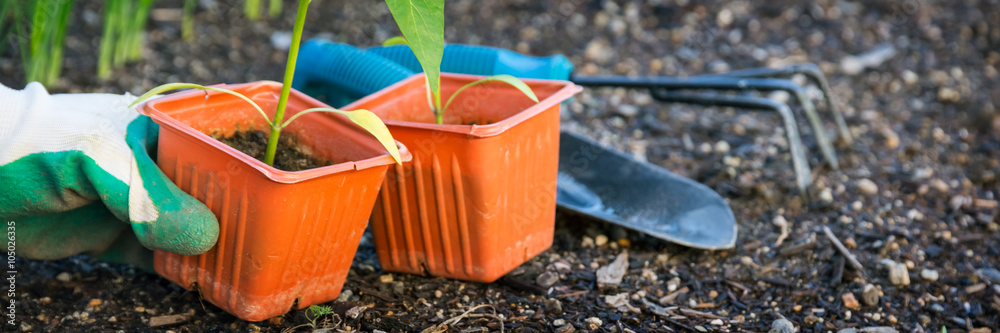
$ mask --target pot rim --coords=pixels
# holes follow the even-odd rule
[[[225,94],[224,92],[189,89],[148,100],[135,107],[139,113],[148,116],[159,125],[185,134],[199,141],[209,145],[254,168],[270,180],[280,183],[292,184],[336,173],[354,170],[360,170],[397,163],[387,150],[377,156],[356,161],[348,161],[322,167],[298,171],[284,171],[268,165],[234,148],[229,146],[174,118],[157,108],[158,104],[168,101],[190,98],[196,95],[212,95]],[[274,81],[264,80],[240,84],[229,84],[221,83],[210,86],[231,90],[252,89],[261,86],[269,86],[274,89],[280,91],[282,84]],[[308,104],[326,106],[326,104],[293,89],[290,97],[299,98]],[[406,146],[394,139],[399,150],[402,162],[410,161],[412,156]],[[352,126],[358,126],[352,123],[347,122]]]
[[[569,81],[561,80],[533,79],[520,79],[529,85],[560,85],[564,86],[555,93],[525,109],[507,118],[491,124],[481,125],[437,124],[431,123],[385,119],[382,121],[388,126],[395,126],[455,133],[477,138],[481,138],[495,136],[522,122],[535,116],[540,113],[580,92],[584,88]],[[390,91],[401,89],[415,81],[424,80],[424,73],[417,73],[405,79],[349,104],[341,109],[348,110],[360,109],[360,105],[367,104]],[[441,77],[463,81],[470,83],[488,76],[441,72]]]

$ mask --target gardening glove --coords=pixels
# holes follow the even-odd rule
[[[175,186],[159,169],[149,154],[155,153],[158,125],[127,106],[136,98],[130,95],[96,94],[49,94],[41,84],[33,82],[20,92],[0,85],[0,222],[16,231],[16,254],[27,258],[51,260],[82,253],[111,261],[131,263],[148,269],[151,264],[152,252],[141,247],[187,255],[201,254],[214,246],[219,233],[217,219],[207,207]]]

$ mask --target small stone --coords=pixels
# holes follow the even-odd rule
[[[394,281],[393,278],[394,277],[390,274],[384,274],[386,275],[382,275],[379,277],[379,281],[382,283],[390,283]]]
[[[977,270],[977,274],[983,279],[993,284],[1000,284],[1000,271],[993,268],[982,268]]]
[[[293,33],[290,31],[274,31],[270,37],[270,41],[273,47],[278,50],[283,51],[289,50],[292,43],[293,37]]]
[[[872,195],[877,194],[878,190],[878,186],[872,181],[868,179],[862,179],[856,182],[857,189],[863,194]]]
[[[675,277],[667,281],[667,288],[669,292],[673,292],[673,291],[677,290],[678,286],[680,285],[681,281],[679,277]]]
[[[730,146],[727,141],[721,140],[716,143],[714,148],[716,152],[721,153],[719,154],[724,154],[729,152],[731,147]]]
[[[935,270],[927,269],[923,269],[920,274],[921,278],[928,281],[932,282],[937,281],[939,277],[939,273]]]
[[[547,288],[555,284],[559,279],[559,274],[554,272],[549,271],[545,271],[539,275],[536,279],[536,283],[543,288]]]
[[[943,87],[938,90],[938,97],[939,101],[944,102],[958,102],[961,98],[961,94],[956,90],[952,88],[948,87]]]
[[[595,237],[594,242],[595,245],[599,247],[604,245],[608,243],[609,240],[608,237],[602,234]]]
[[[871,316],[872,320],[877,321],[881,320],[881,314],[877,313],[876,313]]]
[[[707,154],[711,153],[713,148],[711,144],[706,142],[699,145],[698,151],[703,154]]]
[[[61,272],[56,276],[56,280],[60,281],[61,282],[69,282],[72,280],[72,276],[67,272]]]
[[[919,76],[915,73],[912,71],[908,70],[904,70],[901,75],[901,76],[903,80],[906,85],[912,85],[918,82]]]
[[[794,333],[795,331],[793,323],[784,318],[782,318],[772,322],[771,328],[769,333]]]
[[[829,188],[825,188],[819,192],[819,199],[824,202],[828,203],[832,203],[834,200],[833,194],[831,189]]]
[[[553,326],[560,327],[565,325],[566,323],[564,319],[557,319],[552,322]]]
[[[863,203],[860,201],[854,201],[851,206],[854,211],[860,211],[863,207]]]
[[[344,289],[346,290],[342,290],[341,294],[337,297],[335,301],[338,302],[345,302],[349,300],[353,296],[353,292],[349,289]]]
[[[102,304],[102,300],[100,299],[94,298],[96,299],[92,299],[88,304],[89,307],[97,307],[101,305]]]
[[[639,109],[637,106],[624,104],[619,106],[617,110],[619,114],[628,118],[631,118],[635,116],[639,113]]]
[[[855,249],[857,248],[857,244],[855,239],[852,237],[846,237],[844,241],[844,245],[849,249]]]
[[[878,288],[871,284],[867,284],[864,288],[862,294],[862,300],[866,306],[870,306],[869,307],[878,305],[879,301],[879,297],[880,297]]]
[[[842,295],[842,299],[845,307],[847,308],[856,310],[860,309],[860,304],[856,298],[853,293],[849,292]]]
[[[930,323],[931,319],[929,316],[921,314],[921,315],[918,316],[918,320],[921,326],[925,326]]]
[[[631,241],[626,238],[620,238],[617,240],[617,244],[622,247],[630,247],[631,245]]]
[[[563,309],[561,303],[558,299],[548,298],[543,301],[544,307],[546,312],[550,314],[557,315],[563,313]],[[562,326],[560,325],[554,325],[555,326]]]
[[[435,290],[434,293],[434,297],[437,298],[441,298],[443,296],[443,292],[440,290]]]
[[[398,295],[402,295],[403,294],[405,290],[405,286],[403,282],[399,281],[393,281],[391,284],[391,288],[392,292]]]
[[[905,286],[910,284],[909,274],[907,268],[905,264],[892,262],[888,265],[889,267],[889,279],[892,284],[899,286]]]
[[[724,322],[720,319],[715,319],[710,322],[710,325],[719,326],[725,325],[724,324]]]
[[[590,330],[595,330],[599,328],[603,325],[603,321],[600,319],[596,317],[590,317],[585,319],[585,322]]]
[[[893,315],[889,315],[887,318],[888,322],[892,324],[896,324],[898,321],[897,317],[896,317]]]
[[[582,238],[581,247],[587,248],[588,247],[593,247],[595,244],[594,239],[590,237],[586,236],[585,236]]]
[[[931,311],[939,313],[943,312],[945,310],[943,306],[937,303],[936,303],[931,306]]]
[[[140,306],[139,307],[135,307],[134,310],[135,312],[142,313],[146,311],[146,309],[144,307]]]

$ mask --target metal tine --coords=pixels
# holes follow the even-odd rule
[[[793,168],[795,172],[798,187],[803,193],[811,185],[812,177],[811,170],[807,162],[803,144],[797,127],[797,123],[791,110],[786,104],[762,97],[721,94],[696,93],[673,91],[662,89],[651,89],[652,96],[658,100],[665,102],[674,102],[710,106],[718,106],[735,107],[777,112],[781,117],[785,128],[791,152]]]
[[[813,131],[821,151],[830,166],[835,170],[839,169],[837,155],[816,112],[814,105],[806,95],[802,87],[787,79],[761,78],[749,78],[718,76],[677,77],[629,77],[622,79],[618,77],[592,76],[588,77],[575,77],[573,82],[585,86],[606,86],[613,81],[615,86],[638,88],[677,90],[687,89],[730,90],[742,91],[755,90],[771,91],[778,90],[786,91],[795,97],[800,103]]]
[[[752,78],[763,78],[786,77],[798,74],[801,74],[812,80],[822,91],[825,103],[829,111],[833,114],[838,130],[840,138],[848,145],[853,144],[853,138],[845,121],[842,113],[833,101],[833,94],[826,78],[819,67],[812,63],[804,63],[775,68],[762,67],[745,69],[717,74],[709,74],[703,76],[720,76]]]

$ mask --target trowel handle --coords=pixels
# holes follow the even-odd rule
[[[302,44],[297,60],[295,74],[292,86],[296,89],[323,100],[329,104],[338,107],[375,92],[416,73],[393,61],[350,45],[319,39],[314,39]]]
[[[491,75],[506,74],[521,78],[568,80],[574,67],[565,56],[559,54],[546,57],[527,56],[513,51],[494,47],[454,44],[447,44],[444,51],[441,68],[442,72],[482,75]],[[404,45],[389,46],[368,48],[368,52],[374,53],[391,60],[415,72],[422,72],[422,68],[408,46]]]

